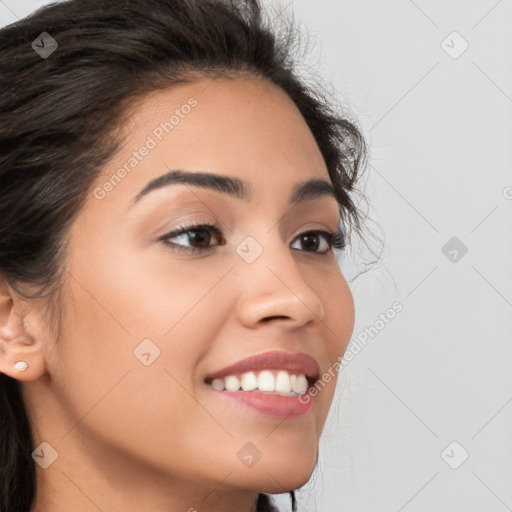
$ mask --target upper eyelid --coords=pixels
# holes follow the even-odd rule
[[[216,224],[212,224],[208,222],[202,222],[200,223],[185,223],[163,234],[159,239],[168,238],[172,236],[178,236],[186,233],[189,231],[199,230],[201,229],[208,230],[214,233],[218,234],[222,234],[221,228]]]
[[[201,230],[199,229],[209,230],[217,234],[222,235],[222,228],[216,224],[211,224],[207,222],[201,223],[186,223],[171,230],[163,234],[159,239],[168,238],[172,236],[178,236],[187,233],[188,231]],[[335,235],[339,233],[339,229],[333,230],[329,229],[315,228],[310,228],[303,231],[299,232],[296,236],[311,232],[321,232]]]
[[[177,227],[158,238],[159,241],[163,241],[169,245],[174,245],[180,249],[192,251],[205,251],[213,249],[216,246],[210,247],[196,247],[166,242],[171,238],[179,236],[187,233],[188,231],[203,230],[209,231],[223,238],[223,234],[220,227],[217,224],[208,222],[196,223],[192,222],[188,223],[187,222],[182,225]],[[339,225],[337,230],[313,228],[302,231],[295,236],[293,240],[294,241],[300,236],[311,232],[323,235],[324,239],[327,239],[326,235],[331,236],[331,248],[324,252],[335,249],[335,242],[336,238],[340,233]],[[325,254],[322,252],[310,251],[314,254]],[[226,245],[224,243],[217,245]]]

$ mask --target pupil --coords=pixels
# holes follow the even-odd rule
[[[313,250],[317,250],[318,248],[318,239],[316,234],[305,234],[307,235],[303,235],[303,240],[306,240],[306,247],[309,243],[309,247],[313,249]],[[312,239],[313,241],[312,246],[311,243]]]
[[[194,242],[196,243],[203,244],[206,240],[206,244],[207,246],[210,240],[210,233],[205,230],[193,230],[195,231],[190,231],[189,234],[192,233],[192,237]]]

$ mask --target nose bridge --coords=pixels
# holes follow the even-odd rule
[[[253,326],[259,322],[277,318],[284,320],[291,326],[305,325],[312,321],[321,321],[324,315],[324,309],[321,299],[305,278],[304,272],[293,253],[294,249],[290,248],[279,236],[278,229],[259,238],[263,243],[252,237],[247,237],[237,246],[237,252],[240,257],[237,272],[240,276],[242,290],[238,307],[239,316],[243,323]]]

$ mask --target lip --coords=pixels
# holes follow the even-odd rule
[[[318,362],[312,357],[305,353],[280,351],[273,350],[261,353],[242,360],[209,374],[205,378],[205,383],[209,383],[216,378],[222,378],[228,375],[240,374],[250,371],[256,371],[265,369],[272,370],[277,370],[281,369],[305,374],[309,385],[313,385],[319,377],[320,369]]]
[[[234,404],[254,409],[267,416],[280,419],[289,419],[305,415],[310,412],[314,405],[315,397],[309,393],[310,389],[305,393],[293,397],[289,396],[282,396],[266,393],[251,391],[239,391],[235,392],[221,391],[211,388],[207,388],[211,391],[218,394],[218,396]]]
[[[209,390],[215,393],[221,398],[233,404],[253,409],[267,416],[282,419],[289,419],[304,415],[310,412],[314,405],[315,395],[310,393],[313,385],[320,378],[320,368],[318,362],[312,357],[304,353],[296,353],[274,350],[261,353],[242,360],[209,374],[205,379],[205,384],[209,384],[216,378],[222,378],[228,375],[241,374],[250,371],[256,371],[265,369],[272,370],[282,369],[297,373],[303,373],[308,381],[308,391],[296,396],[287,396],[277,395],[270,392],[250,391],[244,391],[230,392],[225,390],[221,391],[208,386]]]

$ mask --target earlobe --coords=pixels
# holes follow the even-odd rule
[[[28,369],[29,365],[26,361],[19,361],[14,364],[14,369],[17,371],[25,371]]]
[[[28,381],[35,380],[43,375],[46,371],[42,344],[37,334],[28,331],[28,312],[23,307],[22,300],[2,281],[0,287],[0,372],[19,380]]]

